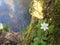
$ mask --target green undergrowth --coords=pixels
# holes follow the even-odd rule
[[[54,45],[55,44],[54,39],[54,25],[50,24],[49,25],[48,27],[49,29],[45,31],[41,29],[41,23],[45,23],[43,22],[48,23],[44,20],[38,20],[38,22],[36,24],[32,25],[32,29],[30,31],[26,31],[26,36],[25,34],[24,39],[23,43],[25,43],[22,45],[48,45],[46,44],[50,45]],[[29,29],[28,28],[28,30],[29,30]]]

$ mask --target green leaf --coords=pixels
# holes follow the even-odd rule
[[[35,42],[39,42],[40,40],[40,38],[39,37],[35,37],[34,40]]]
[[[9,27],[7,23],[5,23],[4,26],[4,30],[8,32],[9,31]]]
[[[42,37],[43,40],[47,40],[47,37]]]
[[[43,35],[47,36],[48,35],[48,31],[45,31],[45,34]]]
[[[30,35],[31,37],[35,37],[36,35],[36,31],[34,30],[33,29]]]
[[[41,45],[46,45],[46,42],[41,39]]]
[[[50,25],[49,28],[49,34],[52,33],[53,33],[54,29],[54,25]]]
[[[53,45],[51,43],[47,45]]]
[[[42,34],[41,35],[42,31],[43,30],[37,30],[37,36],[41,36]]]
[[[45,22],[45,20],[39,20],[37,25],[35,26],[40,28],[41,27],[41,23]]]
[[[38,45],[38,43],[36,42],[32,45]]]

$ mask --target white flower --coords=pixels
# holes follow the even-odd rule
[[[0,29],[3,29],[3,25],[4,24],[0,23]]]
[[[45,32],[48,28],[48,25],[50,24],[47,23],[42,23],[41,26],[41,30],[42,28]]]

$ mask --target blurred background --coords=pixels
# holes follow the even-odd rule
[[[20,31],[28,26],[28,25],[30,21],[31,17],[28,10],[29,10],[29,5],[31,1],[32,0],[0,0],[0,23],[4,23],[2,24],[7,23],[10,28],[10,30],[12,30],[16,32]]]

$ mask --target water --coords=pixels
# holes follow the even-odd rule
[[[11,30],[15,31],[16,32],[20,31],[24,28],[26,28],[30,21],[31,17],[28,11],[30,2],[32,0],[24,0],[26,1],[22,0],[2,0],[4,1],[0,0],[1,4],[0,5],[0,23],[4,23],[7,22]],[[2,1],[2,2],[1,3],[1,1]],[[7,1],[8,1],[8,2],[7,3]],[[9,3],[9,4],[8,5],[8,3]]]

